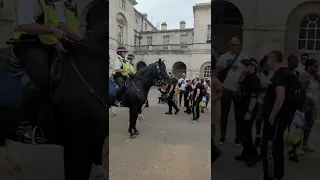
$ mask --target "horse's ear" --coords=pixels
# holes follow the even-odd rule
[[[162,62],[161,58],[159,58],[158,63],[161,64],[161,60]]]

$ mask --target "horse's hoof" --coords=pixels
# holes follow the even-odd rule
[[[139,131],[135,131],[134,133],[135,135],[139,135]]]
[[[131,134],[130,137],[132,139],[136,138],[136,135],[135,134]]]

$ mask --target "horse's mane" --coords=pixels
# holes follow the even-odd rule
[[[150,64],[147,66],[143,68],[137,72],[138,75],[142,75],[149,71],[150,69],[155,68],[153,67],[157,64],[153,63],[151,64]]]

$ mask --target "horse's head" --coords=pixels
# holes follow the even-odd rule
[[[154,80],[163,81],[167,83],[170,81],[170,78],[168,74],[166,68],[166,64],[165,66],[164,61],[161,60],[161,58],[156,62],[155,63],[155,67],[156,67],[153,74],[155,76],[152,78],[156,79]]]

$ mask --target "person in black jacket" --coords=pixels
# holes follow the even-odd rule
[[[168,87],[167,86],[167,91],[168,95],[167,93],[168,98],[167,101],[168,101],[169,111],[164,114],[172,115],[172,108],[176,109],[175,110],[175,114],[177,114],[180,110],[174,102],[173,99],[175,87],[178,83],[178,80],[176,79],[174,74],[173,73],[169,73],[171,78],[170,81],[170,83]]]
[[[238,92],[239,92],[237,105],[240,110],[239,115],[240,119],[239,120],[239,129],[240,141],[243,147],[243,150],[240,156],[235,156],[236,161],[237,160],[246,162],[249,167],[255,165],[260,158],[256,148],[252,141],[252,133],[253,123],[255,119],[256,111],[256,103],[260,87],[260,81],[258,77],[256,72],[258,67],[258,63],[254,58],[249,60],[242,60],[242,62],[245,66],[244,75],[241,80]]]

